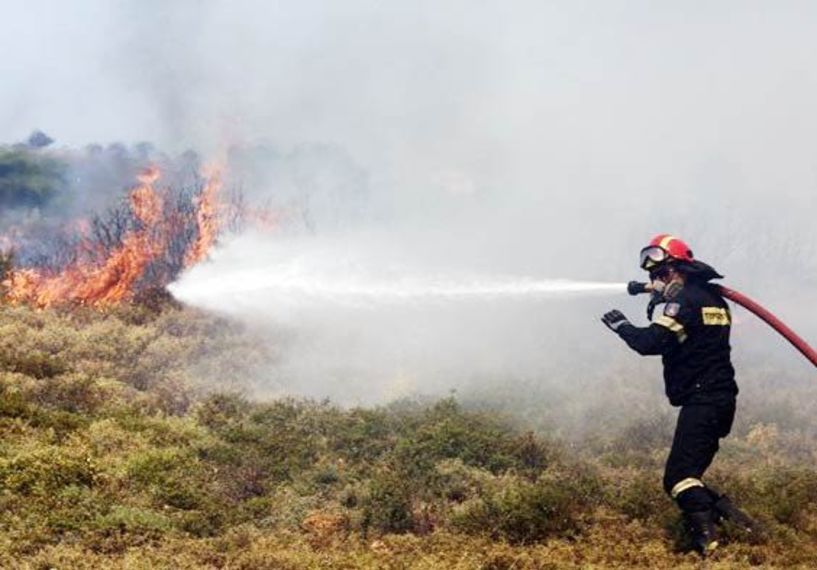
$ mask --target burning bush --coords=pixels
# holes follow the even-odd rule
[[[214,244],[222,223],[219,195],[222,185],[220,171],[212,169],[191,188],[159,187],[161,172],[157,167],[149,167],[139,175],[137,185],[131,189],[126,202],[102,215],[67,225],[40,255],[27,254],[30,263],[17,266],[12,253],[7,251],[0,259],[4,298],[11,303],[47,307],[67,304],[104,305],[131,300],[149,291],[162,288],[174,279],[183,269],[201,261]],[[13,245],[25,244],[24,238],[12,236],[5,239]]]

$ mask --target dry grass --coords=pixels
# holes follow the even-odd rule
[[[104,314],[90,311],[43,312],[0,307],[0,568],[352,568],[695,568],[701,561],[686,551],[675,508],[660,490],[660,476],[672,419],[663,412],[645,413],[571,441],[552,438],[547,430],[530,433],[513,416],[444,399],[423,405],[404,402],[375,409],[342,409],[326,403],[283,399],[258,404],[236,394],[250,366],[268,357],[240,327],[178,307],[157,311],[125,306]],[[813,389],[802,387],[763,405],[745,404],[733,437],[728,439],[709,476],[769,528],[769,539],[758,544],[733,529],[724,530],[725,545],[708,567],[817,567],[817,447],[814,443]]]

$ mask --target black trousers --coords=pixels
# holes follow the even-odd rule
[[[694,403],[683,406],[679,414],[672,446],[666,465],[663,483],[665,491],[671,495],[674,487],[683,481],[691,479],[700,480],[719,448],[719,439],[729,434],[734,419],[736,403],[734,397],[727,397],[704,403]],[[693,485],[678,494],[675,498],[683,512],[696,512],[710,509],[719,496],[702,485]]]

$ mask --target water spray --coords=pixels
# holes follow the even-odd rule
[[[352,306],[489,299],[538,298],[617,293],[625,286],[620,283],[579,281],[556,279],[505,278],[487,279],[472,278],[458,279],[447,277],[429,278],[373,279],[369,276],[345,277],[285,272],[277,273],[248,271],[171,285],[170,291],[183,301],[206,306],[209,301],[227,296],[239,298],[256,293],[261,293],[284,302],[295,302],[299,304],[326,303],[343,306]]]
[[[788,341],[817,368],[817,352],[802,338],[789,327],[769,311],[753,300],[743,294],[725,286],[715,284],[711,284],[719,294],[748,310],[765,322]],[[632,295],[652,292],[652,287],[649,283],[631,282],[628,286],[628,292]]]
[[[302,239],[296,236],[271,243],[265,237],[249,234],[238,237],[213,254],[212,263],[199,265],[184,273],[179,280],[167,288],[180,301],[205,308],[233,310],[242,307],[272,307],[277,315],[282,311],[320,308],[354,309],[448,305],[486,301],[511,302],[571,297],[621,294],[625,287],[624,283],[547,278],[529,275],[484,273],[452,266],[447,258],[443,264],[428,261],[429,253],[421,249],[419,253],[413,236],[393,244],[394,237],[375,232],[327,239]]]

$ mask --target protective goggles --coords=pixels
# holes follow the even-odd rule
[[[669,259],[668,253],[662,248],[658,246],[649,246],[642,249],[640,255],[640,267],[645,270],[651,270]]]

